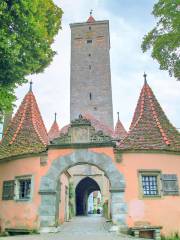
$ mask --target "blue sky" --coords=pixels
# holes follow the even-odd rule
[[[60,127],[69,123],[70,62],[70,31],[69,24],[75,22],[84,22],[88,18],[90,9],[93,9],[93,15],[95,19],[100,20],[108,19],[110,21],[111,53],[111,71],[113,98],[114,118],[116,122],[116,112],[119,111],[121,120],[127,130],[132,119],[137,102],[143,83],[143,76],[144,70],[148,75],[148,82],[169,119],[176,127],[180,128],[180,83],[170,77],[166,71],[161,71],[157,62],[150,57],[150,53],[142,53],[140,47],[143,36],[152,28],[155,23],[155,19],[151,14],[153,6],[156,1],[150,0],[141,0],[137,1],[131,0],[93,0],[89,1],[85,0],[63,0],[65,1],[55,0],[55,3],[59,5],[64,11],[62,22],[62,28],[55,40],[53,47],[58,53],[49,67],[41,74],[30,76],[33,81],[33,91],[35,95],[47,129],[49,128],[53,121],[54,117],[54,112],[58,112],[58,120]],[[17,89],[16,93],[18,99],[16,104],[19,105],[28,90],[28,85],[26,84]]]

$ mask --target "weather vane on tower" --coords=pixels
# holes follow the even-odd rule
[[[92,16],[93,10],[92,8],[90,11],[90,16]]]
[[[30,84],[29,89],[29,91],[32,91],[32,86],[33,84],[32,79],[29,84]]]

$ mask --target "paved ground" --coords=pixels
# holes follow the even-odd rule
[[[127,237],[118,236],[114,233],[110,233],[108,230],[108,226],[110,226],[106,223],[105,219],[99,216],[90,216],[88,217],[76,217],[70,222],[65,223],[61,228],[61,231],[57,233],[50,234],[32,235],[21,236],[7,237],[0,237],[0,240],[110,240],[127,239]]]

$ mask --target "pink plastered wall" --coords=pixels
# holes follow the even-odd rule
[[[124,175],[126,183],[125,199],[128,205],[128,211],[127,222],[129,226],[134,226],[138,222],[148,222],[152,225],[157,226],[163,226],[162,233],[166,235],[179,231],[180,234],[180,196],[163,196],[159,198],[143,198],[141,194],[139,183],[138,172],[140,170],[160,170],[162,174],[177,174],[180,187],[180,155],[151,153],[145,154],[141,153],[124,153],[122,156],[122,163],[116,163],[117,167]]]
[[[153,199],[143,199],[140,194],[140,189],[138,177],[138,170],[159,170],[164,174],[177,174],[178,176],[180,187],[180,155],[151,153],[122,153],[122,160],[120,163],[116,163],[113,151],[113,148],[108,147],[106,148],[92,148],[88,150],[99,153],[103,153],[111,157],[120,172],[124,175],[126,183],[125,197],[128,207],[127,222],[129,226],[133,226],[140,221],[148,222],[152,225],[163,227],[162,233],[168,235],[176,231],[180,231],[180,196],[162,196],[161,198]],[[40,178],[46,174],[54,160],[58,158],[69,154],[73,152],[73,149],[53,149],[48,151],[48,161],[46,165],[42,166],[40,164],[40,157],[33,157],[10,161],[0,164],[0,222],[2,230],[5,228],[24,228],[35,229],[39,227],[39,223],[38,212],[41,201],[41,197],[38,192],[39,192]],[[33,175],[33,191],[32,200],[29,202],[18,202],[13,200],[7,201],[2,201],[2,187],[3,181],[12,180],[17,176],[22,176],[25,175]],[[59,214],[60,222],[63,222],[65,218],[65,203],[63,203],[65,197],[63,194],[62,199],[62,204],[60,204]],[[64,187],[68,184],[67,177],[63,177],[61,181]]]
[[[39,193],[40,181],[41,177],[45,175],[48,171],[52,163],[57,157],[66,155],[72,152],[72,150],[65,150],[49,151],[48,156],[48,161],[46,165],[40,165],[40,157],[32,157],[26,158],[7,161],[3,163],[0,163],[0,231],[4,231],[5,228],[35,229],[39,229],[39,218],[38,214],[39,208],[41,201],[41,197]],[[2,189],[4,181],[13,180],[15,179],[15,177],[25,176],[28,175],[32,175],[32,200],[28,201],[2,200]]]
[[[2,232],[5,228],[15,228],[36,229],[38,226],[38,209],[40,202],[40,195],[38,194],[39,188],[40,174],[40,161],[39,157],[32,157],[34,158],[29,158],[17,160],[8,161],[0,164],[0,218],[1,228]],[[17,177],[26,175],[32,175],[32,198],[29,202],[25,201],[6,200],[2,201],[2,193],[3,181],[13,180]]]

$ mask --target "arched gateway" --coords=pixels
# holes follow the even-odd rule
[[[58,180],[61,174],[70,168],[74,166],[82,164],[86,164],[95,166],[101,170],[109,180],[111,197],[111,210],[112,220],[114,224],[119,225],[126,226],[126,217],[127,207],[124,201],[125,182],[122,174],[118,170],[110,157],[103,153],[99,153],[95,152],[91,150],[93,147],[97,148],[97,147],[101,148],[101,152],[102,152],[103,147],[112,147],[113,143],[111,137],[104,135],[102,131],[96,131],[95,129],[87,119],[83,119],[80,114],[79,118],[71,122],[71,124],[67,132],[51,142],[51,147],[59,148],[64,149],[64,147],[74,149],[74,152],[71,153],[64,156],[59,157],[53,161],[46,175],[42,177],[40,185],[39,193],[41,194],[41,201],[39,213],[40,221],[40,228],[46,227],[47,228],[56,226],[56,222],[58,207]]]
[[[57,183],[60,175],[69,168],[79,164],[88,164],[93,165],[97,167],[104,172],[108,179],[110,183],[111,201],[111,208],[112,220],[114,224],[121,225],[126,225],[126,221],[125,221],[127,209],[124,199],[125,184],[123,175],[118,171],[111,158],[104,154],[98,153],[85,149],[79,149],[81,150],[76,150],[72,153],[68,155],[58,158],[54,160],[48,172],[41,180],[40,188],[41,200],[41,204],[39,213],[40,219],[40,224],[41,228],[44,227],[51,227],[56,225],[56,193]]]

